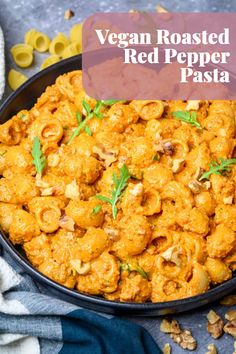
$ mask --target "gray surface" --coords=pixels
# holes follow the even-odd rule
[[[78,0],[64,1],[50,0],[0,0],[0,23],[4,32],[6,43],[6,52],[7,72],[10,68],[15,67],[9,54],[9,50],[12,45],[23,41],[24,33],[29,29],[34,27],[45,32],[51,37],[60,31],[69,34],[70,27],[75,23],[82,20],[90,14],[100,11],[106,12],[111,11],[125,11],[132,9],[154,10],[157,3],[161,4],[171,11],[193,11],[212,12],[217,11],[228,12],[226,11],[236,12],[236,1],[224,0],[205,0],[173,1],[155,0],[149,1],[143,0],[119,1],[105,0],[100,1]],[[207,352],[207,345],[212,342],[217,346],[219,354],[229,354],[233,353],[233,338],[226,336],[215,342],[206,331],[206,315],[209,310],[201,310],[178,316],[179,321],[184,328],[191,328],[192,331],[198,342],[198,349],[193,353],[203,354]],[[159,319],[150,319],[148,322],[149,329],[157,340],[161,347],[167,342],[171,343],[173,350],[173,354],[180,354],[188,352],[181,349],[174,344],[171,339],[159,332]],[[34,64],[31,69],[21,71],[30,76],[37,71],[40,64],[45,56],[43,54],[36,55]],[[69,21],[64,20],[64,11],[71,8],[75,12],[75,16]],[[213,306],[222,314],[227,310],[219,306]],[[7,89],[5,96],[9,95],[9,89]]]

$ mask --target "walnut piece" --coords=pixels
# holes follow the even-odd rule
[[[191,350],[195,350],[197,346],[197,342],[196,341],[193,337],[190,331],[191,330],[182,330],[176,320],[173,320],[163,319],[160,326],[160,330],[165,333],[168,333],[175,343],[177,343],[181,348]]]
[[[208,352],[207,350],[206,354],[217,354],[217,350],[214,344],[209,344],[207,348],[208,348]]]
[[[163,354],[171,354],[171,347],[169,343],[166,343],[164,346],[162,352],[163,350]]]
[[[165,8],[158,4],[156,7],[156,11],[159,13],[168,13],[168,9],[167,11]]]
[[[73,11],[69,9],[65,11],[64,15],[64,19],[68,20],[74,16],[75,15]]]
[[[175,320],[163,319],[161,323],[160,328],[161,332],[166,333],[171,333],[180,334],[181,332],[180,326],[179,325],[177,321]]]
[[[225,315],[225,318],[229,321],[235,321],[236,319],[236,311],[235,309],[233,310],[227,311]]]
[[[191,350],[195,350],[197,346],[197,342],[196,341],[189,330],[184,330],[179,334],[170,334],[170,336],[173,340],[174,342],[178,344],[181,348]]]
[[[89,263],[84,263],[79,259],[73,259],[69,261],[71,262],[70,263],[72,267],[78,274],[83,275],[88,273],[90,269],[90,263],[88,262]]]
[[[201,191],[202,185],[199,181],[193,180],[194,181],[190,181],[188,185],[189,189],[191,190],[193,194],[199,194]]]
[[[65,192],[65,196],[70,199],[76,199],[80,197],[80,195],[79,188],[75,179],[71,182],[72,183],[66,185]]]
[[[176,245],[173,246],[169,248],[160,255],[163,257],[168,263],[168,261],[173,263],[177,265],[176,266],[180,267],[181,265],[181,260],[180,256],[183,252],[181,247]]]
[[[183,169],[185,162],[185,160],[183,159],[174,159],[172,165],[172,169],[173,173],[177,173],[179,172]]]
[[[224,198],[223,197],[223,202],[225,205],[229,205],[233,204],[233,196],[229,196]]]
[[[74,229],[75,223],[72,218],[66,215],[63,215],[59,220],[59,226],[64,229],[68,231],[74,231],[75,227]]]
[[[166,155],[171,156],[172,156],[174,152],[174,148],[173,144],[169,141],[165,141],[167,142],[163,142],[162,145],[163,151]]]
[[[236,338],[236,321],[229,321],[225,324],[224,329],[223,327],[225,333],[229,334],[235,338]]]
[[[227,306],[232,306],[236,305],[236,295],[229,295],[225,297],[220,301],[221,306],[222,305]]]
[[[224,323],[220,316],[214,311],[212,310],[208,313],[207,317],[208,321],[207,325],[207,329],[208,331],[214,339],[217,339],[222,336],[223,332]]]
[[[194,110],[198,110],[199,109],[199,105],[201,101],[199,100],[188,100],[187,102],[186,109],[185,107],[186,111]]]

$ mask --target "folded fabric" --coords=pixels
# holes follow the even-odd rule
[[[2,250],[2,257],[0,257],[0,354],[7,354],[81,354],[135,354],[160,354],[161,352],[157,345],[151,336],[143,327],[132,322],[108,315],[98,314],[92,311],[86,310],[71,304],[49,296],[42,293],[41,287],[37,284],[26,274],[22,274],[22,271],[10,256]]]
[[[5,83],[5,68],[4,51],[4,39],[1,27],[0,28],[0,101],[1,99],[4,91]]]

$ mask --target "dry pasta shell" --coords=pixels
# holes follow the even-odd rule
[[[78,53],[81,53],[81,46],[78,42],[74,42],[72,43],[64,49],[62,56],[63,60],[64,59],[80,54]]]
[[[60,57],[57,55],[52,55],[48,57],[42,62],[41,67],[42,70],[60,61]]]
[[[27,43],[33,47],[36,51],[40,52],[44,52],[48,51],[50,44],[50,39],[47,35],[42,32],[37,31],[34,29],[32,29],[26,33],[25,38],[25,43]]]
[[[11,69],[8,74],[8,83],[11,89],[14,90],[15,90],[23,84],[28,78],[24,75],[21,73],[13,69]]]
[[[51,55],[57,55],[60,57],[62,57],[63,52],[65,49],[70,43],[68,38],[62,33],[58,33],[58,34],[51,42],[49,47],[49,51]]]
[[[80,23],[76,24],[71,28],[70,33],[70,38],[71,42],[79,42],[82,46],[82,29],[83,23]]]
[[[20,43],[13,46],[10,51],[16,64],[20,67],[24,68],[28,67],[32,64],[33,60],[33,47],[29,45],[24,43]]]

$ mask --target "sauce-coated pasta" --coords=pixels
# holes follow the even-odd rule
[[[81,71],[74,71],[58,77],[55,84],[47,88],[32,109],[22,111],[0,126],[0,222],[3,230],[8,234],[12,243],[22,245],[30,262],[41,272],[55,281],[84,293],[102,296],[110,300],[138,302],[161,302],[185,298],[205,292],[212,286],[228,280],[236,268],[236,167],[235,163],[236,129],[235,119],[236,105],[234,101],[162,101],[158,100],[142,101],[97,101],[87,96],[83,89]],[[191,117],[195,124],[189,124],[178,118],[184,115],[185,119]]]

